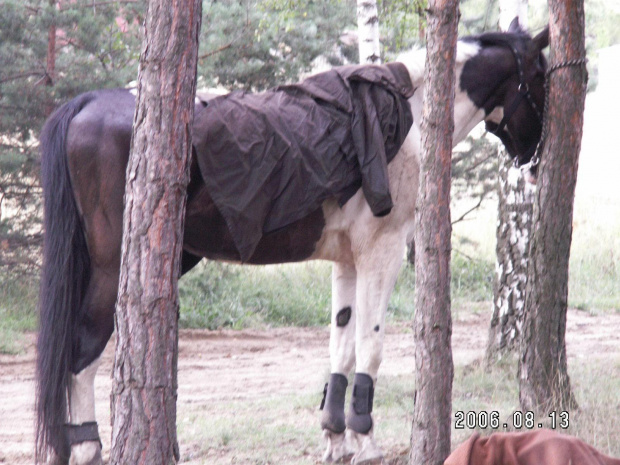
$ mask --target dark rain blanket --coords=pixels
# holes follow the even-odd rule
[[[366,65],[340,67],[312,76],[298,84],[283,86],[258,94],[237,92],[210,100],[206,109],[197,114],[194,123],[193,141],[201,173],[210,195],[226,221],[242,260],[248,261],[262,235],[286,226],[306,216],[319,208],[325,199],[336,196],[341,206],[352,197],[360,186],[374,214],[380,216],[388,214],[393,206],[389,190],[387,166],[402,144],[413,122],[410,106],[406,100],[414,93],[407,69],[400,62],[382,66]]]

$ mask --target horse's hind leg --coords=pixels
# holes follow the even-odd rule
[[[85,298],[82,320],[79,325],[75,349],[75,354],[70,383],[69,404],[69,419],[70,423],[67,427],[67,434],[71,447],[70,465],[98,465],[102,463],[101,446],[95,416],[95,396],[94,381],[101,355],[113,331],[114,325],[113,317],[118,283],[118,274],[94,268]]]
[[[347,377],[355,364],[355,306],[356,272],[354,265],[343,263],[334,263],[332,270],[332,309],[330,345],[331,374],[325,390],[325,396],[322,406],[323,412],[321,420],[321,425],[328,443],[323,459],[327,462],[338,461],[354,453],[346,439],[345,432],[346,427],[344,407],[347,383]]]

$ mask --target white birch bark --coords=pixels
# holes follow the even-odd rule
[[[381,64],[381,55],[378,12],[376,0],[357,0],[357,15],[359,43],[359,59],[361,64]]]

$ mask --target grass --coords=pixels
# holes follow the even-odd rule
[[[313,464],[322,453],[323,442],[320,437],[319,424],[320,413],[317,409],[321,387],[316,385],[314,391],[268,398],[236,400],[217,404],[213,403],[179,412],[178,428],[183,460],[193,463],[296,464]],[[516,360],[506,360],[487,370],[479,363],[457,366],[455,370],[453,393],[452,440],[453,449],[476,431],[483,435],[509,431],[527,431],[526,427],[504,429],[502,424],[512,425],[514,412],[519,412],[518,387],[516,376]],[[620,361],[597,358],[586,363],[569,363],[572,386],[580,407],[578,411],[569,412],[569,428],[565,430],[557,426],[556,431],[579,437],[607,455],[620,456],[620,418],[617,409],[620,404]],[[377,427],[375,437],[390,460],[407,454],[410,439],[415,385],[413,375],[381,376],[375,395],[374,417]],[[499,412],[500,425],[498,429],[484,428],[455,429],[455,415],[457,411],[482,415],[495,411]],[[549,420],[535,418],[535,430],[539,421],[549,428]]]
[[[260,326],[314,326],[328,324],[330,320],[331,278],[331,264],[323,262],[312,262],[297,264],[263,266],[265,267],[243,266],[213,262],[206,262],[201,264],[181,281],[179,290],[181,303],[180,326],[187,328],[202,328],[215,329],[225,327],[236,329]],[[492,298],[492,283],[493,263],[471,259],[455,253],[452,262],[452,283],[453,299],[456,303],[488,301]],[[415,297],[414,293],[415,275],[413,266],[405,262],[399,275],[388,309],[388,321],[409,320],[413,318]]]
[[[576,308],[594,313],[620,312],[620,198],[594,196],[584,194],[575,198],[572,242],[569,269],[569,307]],[[485,207],[475,213],[473,220],[459,223],[454,226],[453,244],[453,256],[460,255],[475,257],[474,262],[495,263],[495,249],[496,205],[492,202],[488,202]],[[479,279],[493,279],[493,268],[489,266],[489,274],[478,275]],[[460,273],[459,268],[455,269],[453,260],[452,275]],[[452,285],[455,286],[454,275]]]
[[[19,353],[23,348],[23,332],[35,330],[37,322],[36,311],[38,292],[38,281],[32,277],[27,276],[21,279],[9,278],[0,278],[0,353],[11,354]]]
[[[620,360],[610,360],[599,358],[584,363],[574,360],[569,361],[569,372],[573,391],[579,405],[579,410],[569,412],[569,429],[562,429],[558,420],[557,431],[576,436],[608,455],[620,456],[620,418],[617,413],[617,409],[620,404]],[[457,411],[470,412],[483,412],[499,411],[500,423],[500,431],[527,431],[525,427],[518,429],[512,427],[514,414],[520,415],[518,395],[518,384],[516,380],[517,366],[516,360],[502,362],[486,371],[481,364],[457,368],[455,373],[453,397],[453,413]],[[470,429],[453,429],[453,444],[462,442],[473,433]],[[550,425],[550,418],[535,418],[534,430],[540,421],[547,429]],[[475,430],[484,435],[495,432],[489,428],[485,429],[477,428]],[[503,429],[503,423],[508,424],[508,429]]]
[[[602,199],[593,199],[577,200],[575,206],[575,217],[569,274],[569,305],[580,309],[594,312],[607,311],[620,311],[620,200]]]
[[[214,329],[224,327],[238,329],[256,326],[314,326],[328,324],[330,316],[330,268],[327,264],[315,262],[290,265],[276,265],[260,267],[235,265],[211,262],[201,264],[181,281],[179,290],[181,305],[180,326],[190,328],[205,328]]]
[[[288,395],[255,400],[240,400],[208,405],[203,409],[181,410],[178,415],[178,435],[183,446],[182,461],[191,461],[195,463],[233,463],[254,464],[293,463],[306,464],[315,463],[313,459],[321,454],[320,432],[317,426],[316,417],[317,395],[305,393],[300,395]]]

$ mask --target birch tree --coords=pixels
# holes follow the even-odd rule
[[[498,220],[496,234],[496,273],[493,291],[493,310],[486,353],[486,364],[492,364],[504,355],[517,351],[521,338],[525,305],[525,291],[533,205],[535,186],[526,182],[519,168],[514,167],[512,161],[507,155],[503,147],[499,149],[498,201]],[[527,18],[528,0],[499,0],[499,26],[502,31],[507,31],[515,17],[522,28],[527,29]]]
[[[357,0],[357,17],[358,27],[359,57],[360,63],[377,64],[381,64],[381,52],[378,13],[376,0]]]

